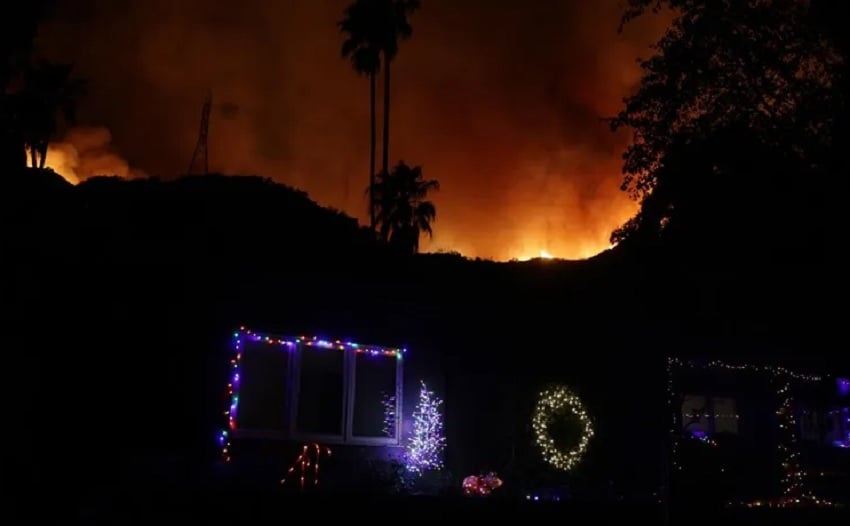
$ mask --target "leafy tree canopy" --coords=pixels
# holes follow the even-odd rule
[[[424,179],[421,167],[408,165],[402,161],[390,172],[379,172],[375,185],[372,189],[376,199],[378,225],[380,238],[404,253],[418,253],[420,235],[423,233],[433,235],[432,225],[436,218],[436,206],[427,198],[431,192],[439,190],[439,181]]]
[[[799,188],[819,185],[814,174],[824,171],[834,142],[836,110],[844,106],[844,95],[837,81],[844,67],[842,52],[823,24],[824,16],[807,0],[630,0],[622,22],[626,23],[650,10],[673,9],[673,23],[654,47],[655,55],[640,63],[644,76],[636,92],[626,99],[623,110],[610,121],[613,129],[627,128],[633,131],[633,143],[625,150],[622,188],[643,203],[640,213],[611,236],[614,242],[642,236],[656,237],[662,232],[691,232],[685,221],[715,222],[721,216],[733,219],[727,225],[750,238],[756,225],[743,225],[745,219],[776,213],[790,215],[801,199],[815,199]],[[794,206],[774,206],[796,192]],[[704,226],[704,230],[727,236],[730,231]]]

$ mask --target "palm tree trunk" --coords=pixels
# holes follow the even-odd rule
[[[381,227],[379,237],[380,240],[386,243],[389,242],[391,225],[389,217],[386,217]]]
[[[31,168],[38,168],[37,152],[37,148],[34,146],[30,146],[29,149],[30,156],[31,162]]]
[[[384,67],[385,79],[384,92],[384,106],[383,147],[382,170],[387,174],[389,174],[389,148],[390,126],[390,63],[385,54]]]
[[[370,148],[369,201],[370,223],[370,229],[375,233],[376,225],[376,211],[374,194],[376,165],[376,129],[377,125],[376,120],[376,75],[373,71],[370,75],[370,134]]]
[[[39,163],[39,167],[40,169],[44,169],[45,168],[47,152],[48,150],[47,143],[43,144],[45,145],[39,147],[40,159]]]

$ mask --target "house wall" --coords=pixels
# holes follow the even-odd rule
[[[716,445],[710,448],[697,441],[687,440],[684,432],[676,458],[680,468],[675,474],[675,499],[681,504],[713,501],[717,503],[763,501],[783,494],[781,463],[785,458],[779,446],[789,446],[789,437],[780,426],[784,421],[777,413],[781,399],[776,390],[784,384],[769,372],[748,370],[727,370],[715,368],[678,371],[675,382],[678,393],[734,399],[740,420],[735,433],[717,433],[710,436]],[[798,454],[805,489],[818,497],[843,503],[850,494],[850,456],[834,446],[816,429],[805,430],[807,425],[816,428],[821,415],[826,415],[837,402],[833,378],[827,376],[820,380],[798,380],[790,382],[791,410],[796,422],[793,431],[798,439],[792,449]]]
[[[497,338],[468,347],[448,362],[448,459],[454,474],[460,477],[495,470],[505,482],[501,494],[529,495],[543,488],[570,486],[573,496],[648,499],[658,489],[662,476],[663,439],[668,423],[664,391],[663,363],[637,356],[615,359],[597,349],[606,345],[604,339],[594,342],[552,338],[545,335],[523,339]],[[539,392],[550,385],[566,385],[582,400],[592,420],[595,432],[584,458],[570,473],[558,471],[544,462],[536,443],[531,421]],[[577,443],[578,435],[564,437],[564,447]]]
[[[573,498],[657,501],[666,472],[671,469],[668,438],[671,416],[666,393],[666,363],[636,354],[615,357],[616,338],[594,342],[576,340],[567,345],[542,336],[518,340],[472,332],[451,338],[437,330],[424,334],[411,331],[414,337],[402,343],[408,348],[403,367],[402,446],[331,445],[332,457],[321,460],[321,485],[325,490],[352,491],[398,491],[405,449],[413,430],[413,416],[422,379],[444,402],[446,446],[444,471],[415,480],[421,492],[458,491],[463,477],[495,470],[506,483],[500,491],[504,495],[525,495],[551,488],[567,488]],[[569,473],[558,472],[543,462],[531,428],[531,418],[539,391],[551,384],[565,384],[581,397],[592,419],[595,433],[584,459]],[[249,440],[234,443],[234,463],[227,468],[232,478],[268,485],[277,483],[301,449],[304,442]],[[739,432],[754,444],[770,443],[775,434],[773,395],[769,392],[762,398],[750,392],[738,405],[739,412],[745,417]],[[710,390],[718,394],[728,394],[739,388],[715,383]],[[764,461],[766,484],[773,483],[771,461]],[[763,485],[742,478],[740,484],[754,490]],[[692,383],[691,390],[700,391],[700,383]],[[746,471],[756,477],[761,468]],[[754,456],[744,456],[748,461],[757,462]],[[758,391],[762,387],[744,385]],[[588,353],[587,348],[603,350]]]

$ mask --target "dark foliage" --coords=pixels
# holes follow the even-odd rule
[[[627,99],[624,110],[612,121],[613,128],[626,127],[634,131],[635,143],[624,153],[624,188],[643,201],[640,214],[613,234],[613,241],[665,239],[674,243],[683,243],[700,257],[717,253],[756,256],[749,246],[772,247],[761,254],[770,258],[793,253],[819,258],[841,230],[835,227],[837,195],[845,195],[837,153],[845,143],[840,121],[847,105],[842,80],[846,73],[841,42],[814,8],[822,4],[787,0],[727,2],[632,0],[624,21],[632,19],[648,8],[671,7],[675,12],[675,21],[656,46],[656,55],[642,63],[644,77],[637,93]]]
[[[35,62],[33,56],[33,45],[39,24],[50,11],[52,0],[36,0],[16,10],[14,16],[6,16],[0,27],[0,120],[0,169],[6,172],[23,169],[27,164],[27,148],[30,153],[32,167],[44,168],[47,152],[48,143],[57,137],[62,123],[72,123],[75,119],[76,100],[83,93],[83,82],[72,77],[72,66],[41,61]]]
[[[422,234],[433,235],[432,224],[436,219],[436,209],[433,203],[426,199],[432,191],[440,190],[438,180],[425,180],[420,166],[411,167],[401,161],[390,173],[383,172],[379,174],[377,180],[371,190],[376,200],[379,238],[401,252],[410,254],[419,252],[419,240]]]
[[[381,66],[381,51],[377,36],[379,32],[378,23],[379,19],[374,11],[376,3],[360,0],[351,4],[345,9],[343,17],[338,23],[338,27],[345,37],[341,50],[342,56],[350,60],[355,71],[359,74],[368,76],[370,84],[370,145],[369,188],[374,188],[376,169],[375,164],[377,132],[376,113],[376,76]],[[370,229],[374,230],[376,226],[376,212],[374,198],[370,190],[369,201]]]
[[[370,81],[370,156],[369,193],[370,227],[374,230],[377,225],[377,203],[371,192],[376,185],[375,151],[376,145],[376,77],[383,63],[385,77],[384,82],[384,121],[382,167],[382,173],[389,173],[390,103],[390,64],[397,56],[399,49],[399,41],[412,37],[412,28],[407,18],[421,6],[419,0],[357,0],[345,8],[343,17],[338,23],[338,27],[345,37],[342,47],[342,55],[350,60],[355,71],[368,76]]]

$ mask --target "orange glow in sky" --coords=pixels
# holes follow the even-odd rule
[[[426,179],[439,179],[440,191],[431,196],[438,210],[433,239],[423,238],[422,250],[459,252],[468,257],[504,260],[538,257],[544,251],[556,258],[583,259],[607,249],[611,232],[634,214],[638,206],[619,189],[622,152],[631,138],[628,133],[613,134],[602,118],[614,115],[641,79],[637,58],[646,57],[666,24],[647,16],[618,34],[622,0],[521,2],[428,0],[411,20],[415,33],[403,43],[392,70],[390,162],[421,166]],[[209,165],[212,172],[265,176],[307,192],[320,205],[336,208],[366,223],[369,139],[369,82],[341,58],[337,21],[349,0],[242,1],[238,10],[226,2],[152,0],[148,2],[99,2],[98,9],[78,10],[73,3],[59,3],[57,15],[39,31],[39,48],[47,57],[72,63],[96,95],[81,99],[77,113],[87,124],[108,128],[110,152],[74,156],[50,153],[47,161],[70,179],[122,170],[131,176],[138,170],[168,179],[186,170],[197,140],[200,110],[208,89],[215,98],[209,132]],[[383,102],[382,81],[378,83],[378,123]],[[380,162],[382,129],[378,128],[378,158]]]

